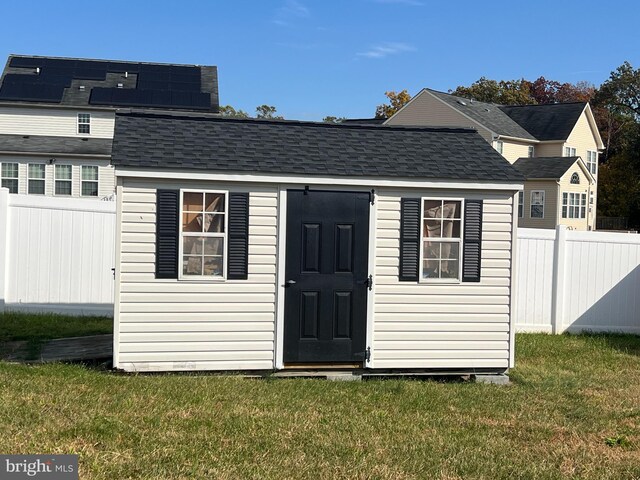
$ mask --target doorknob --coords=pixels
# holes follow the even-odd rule
[[[295,280],[290,280],[286,281],[286,282],[284,286],[287,287],[294,285],[297,283]]]

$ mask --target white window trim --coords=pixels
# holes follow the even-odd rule
[[[77,117],[77,123],[76,121],[77,127],[77,134],[80,135],[91,135],[91,114],[89,113],[78,113],[76,119]],[[89,127],[89,131],[88,133],[80,132],[80,125],[88,125]],[[90,121],[86,122],[80,122],[80,116],[83,115],[88,115]]]
[[[528,157],[531,158],[535,156],[535,146],[531,145],[529,145],[528,148]]]
[[[570,180],[570,184],[573,185],[579,185],[580,183],[580,177],[578,173],[576,172],[575,172],[571,175]],[[575,182],[573,181],[575,177],[578,180]]]
[[[46,164],[40,163],[27,163],[27,195],[46,195],[46,187],[47,183],[46,181],[47,175],[47,171]],[[44,165],[44,177],[40,178],[32,178],[30,175],[30,165]],[[42,181],[44,186],[42,194],[38,193],[30,193],[30,181]]]
[[[184,189],[180,189],[179,226],[179,235],[178,280],[189,282],[223,282],[227,280],[228,244],[229,197],[228,190],[185,189]],[[183,270],[182,266],[183,260],[183,197],[185,192],[201,193],[224,194],[225,196],[224,234],[222,236],[218,235],[211,235],[211,237],[223,238],[223,247],[222,276],[196,275],[183,275]]]
[[[54,196],[69,197],[73,196],[73,166],[69,164],[54,164],[54,187],[53,192]],[[61,179],[57,178],[57,166],[71,166],[71,178],[67,179]],[[68,182],[71,186],[71,190],[69,194],[56,194],[56,188],[57,182]]]
[[[0,162],[0,189],[2,186],[2,181],[6,180],[17,181],[17,188],[15,193],[19,193],[20,184],[19,180],[20,172],[19,174],[20,168],[20,164],[16,162]],[[6,177],[2,175],[2,167],[5,165],[15,165],[16,167],[16,176],[14,177]]]
[[[88,198],[98,198],[100,195],[100,167],[96,165],[81,165],[80,172],[80,196]],[[83,179],[83,169],[86,167],[95,167],[97,170],[97,180],[87,180]],[[95,195],[87,195],[83,194],[83,185],[85,182],[96,183],[97,188],[96,192],[98,193]]]
[[[596,151],[591,150],[587,150],[587,160],[586,164],[587,168],[592,175],[596,177],[598,170],[598,152]],[[593,162],[590,161],[590,154],[593,154],[594,159]],[[591,167],[592,163],[594,166],[593,171],[592,171]]]
[[[540,220],[544,219],[545,210],[546,196],[546,191],[544,190],[532,190],[530,193],[529,216],[530,219],[536,220]],[[531,209],[534,204],[533,203],[533,197],[535,193],[542,193],[542,217],[532,217],[531,214]]]
[[[577,152],[577,150],[576,148],[571,146],[565,145],[564,147],[563,156],[566,157],[571,157],[576,156]],[[568,155],[567,153],[567,149],[572,150],[573,152],[572,154],[571,150]]]
[[[587,209],[588,205],[586,202],[586,193],[576,192],[561,192],[561,218],[571,220],[581,220],[587,218]],[[570,208],[573,208],[574,216],[570,216]],[[585,215],[582,217],[582,211],[583,207]],[[583,199],[585,200],[585,205],[581,204]],[[568,201],[565,204],[565,194]],[[566,217],[563,213],[566,207]],[[577,204],[571,202],[574,202],[577,197]],[[577,212],[577,216],[575,216],[576,210]]]
[[[442,197],[421,197],[419,233],[420,231],[419,262],[419,283],[438,284],[462,284],[463,249],[464,227],[464,208],[465,202],[464,198]],[[423,278],[424,248],[424,238],[423,234],[424,226],[424,206],[425,200],[438,201],[459,201],[461,206],[460,219],[460,238],[458,239],[459,245],[459,270],[457,279],[447,278]],[[455,243],[453,240],[447,243]]]
[[[504,146],[504,142],[501,140],[496,140],[495,145],[495,150],[502,155],[503,154]]]

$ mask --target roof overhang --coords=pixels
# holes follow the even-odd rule
[[[454,181],[442,179],[433,179],[417,180],[409,178],[371,177],[362,177],[358,178],[333,176],[268,175],[264,174],[258,175],[246,173],[213,173],[180,169],[139,169],[120,167],[116,165],[115,170],[116,177],[146,178],[160,180],[188,180],[281,184],[294,185],[326,185],[349,186],[416,188],[424,188],[515,191],[523,189],[523,183],[514,182],[482,181]]]
[[[18,151],[6,151],[0,150],[0,155],[23,156],[41,156],[50,157],[54,156],[70,158],[86,158],[99,159],[110,160],[112,155],[100,154],[84,154],[57,152],[40,152]]]

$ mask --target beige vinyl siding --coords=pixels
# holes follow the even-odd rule
[[[56,164],[50,164],[48,157],[10,156],[0,156],[0,163],[18,163],[18,194],[28,194],[28,164],[45,164],[45,195],[50,196],[54,195],[55,189],[55,165],[72,165],[72,197],[77,197],[81,196],[81,165],[88,165],[98,166],[98,196],[94,198],[100,199],[114,194],[115,190],[115,177],[114,168],[110,165],[108,160],[102,159],[70,159],[62,157],[56,157]]]
[[[558,223],[572,228],[576,230],[587,230],[589,217],[588,213],[589,203],[589,192],[594,186],[590,182],[587,176],[577,163],[571,168],[570,168],[560,180],[559,184],[558,215]],[[586,194],[587,204],[587,218],[583,219],[578,219],[562,218],[562,193],[567,192],[583,193]],[[580,184],[571,184],[570,180],[574,173],[578,173],[580,180]]]
[[[117,367],[128,371],[233,370],[273,369],[275,318],[277,191],[275,186],[230,185],[210,182],[151,182],[123,179],[120,219],[121,241],[119,247],[121,254],[120,288],[117,311],[119,343]],[[249,232],[249,280],[203,281],[155,280],[155,213],[157,188],[186,188],[212,190],[250,191]]]
[[[378,191],[377,204],[374,291],[374,320],[372,354],[375,368],[507,368],[509,359],[509,320],[512,231],[512,193],[486,193],[451,191]],[[400,203],[402,196],[419,197],[484,198],[481,283],[435,284],[398,281],[399,257]]]
[[[534,180],[527,180],[524,185],[524,217],[518,219],[518,226],[526,228],[548,228],[552,229],[556,227],[559,215],[558,204],[558,183],[554,180],[544,180],[540,181]],[[540,190],[545,191],[544,210],[544,218],[530,218],[531,192]]]
[[[115,113],[111,111],[103,111],[79,110],[63,108],[41,108],[27,106],[23,107],[11,106],[0,106],[0,134],[29,135],[76,137],[113,138],[114,132]],[[91,113],[91,135],[77,133],[77,113]]]
[[[423,90],[406,106],[389,119],[385,124],[392,125],[446,126],[457,127],[467,127],[477,129],[487,142],[492,143],[492,135],[490,131],[470,119],[435,97],[427,91]]]
[[[535,149],[535,157],[554,157],[563,156],[563,151],[564,143],[560,141],[561,142],[556,142],[542,143],[536,144]]]
[[[517,142],[512,140],[502,139],[501,140],[503,143],[503,150],[502,154],[509,162],[513,164],[517,159],[524,157],[528,157],[528,149],[530,145],[534,145],[533,143]],[[537,155],[537,152],[534,152],[534,155]]]

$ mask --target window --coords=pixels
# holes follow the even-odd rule
[[[562,197],[562,218],[568,218],[573,219],[582,218],[586,218],[586,193],[571,193],[563,192]]]
[[[524,192],[519,190],[518,195],[518,217],[523,219],[524,215]]]
[[[9,189],[9,193],[18,193],[18,163],[1,163],[1,187]]]
[[[28,194],[36,194],[45,195],[45,168],[46,168],[44,164],[28,164]]]
[[[544,218],[544,201],[545,191],[531,191],[530,216],[530,218]]]
[[[63,195],[70,196],[72,193],[72,165],[55,165],[55,195]]]
[[[595,175],[597,172],[598,156],[597,151],[587,151],[587,168],[591,174]]]
[[[569,147],[565,146],[564,149],[564,156],[567,157],[571,157],[576,156],[576,148],[572,147]]]
[[[227,205],[226,207],[227,194],[222,192],[205,192],[183,191],[181,207],[181,236],[180,255],[182,268],[180,273],[182,277],[197,277],[224,278],[224,263],[226,239]]]
[[[421,278],[426,279],[436,279],[459,280],[460,276],[462,241],[462,222],[461,218],[462,206],[462,200],[423,199],[422,250],[422,266]]]
[[[573,173],[571,177],[570,182],[572,184],[578,184],[580,183],[580,179],[578,173]]]
[[[534,153],[535,151],[534,146],[528,146],[528,157],[534,157]]]
[[[81,180],[81,196],[98,196],[98,166],[82,166],[81,173],[82,171]]]
[[[78,114],[78,134],[90,134],[90,124],[91,118],[90,114],[86,113],[82,113]]]
[[[503,141],[496,141],[495,145],[495,149],[501,154],[503,153]]]

